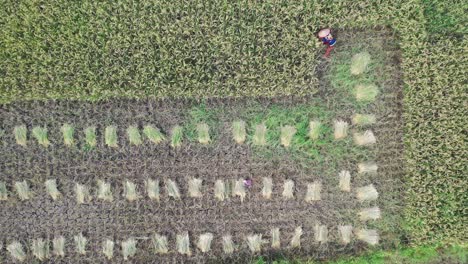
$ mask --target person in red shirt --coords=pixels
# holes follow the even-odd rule
[[[320,30],[317,35],[320,40],[321,40],[323,44],[328,46],[324,56],[326,58],[328,58],[336,43],[336,39],[331,35],[331,30],[330,28],[326,28],[321,30]]]

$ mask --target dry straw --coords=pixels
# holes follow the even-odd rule
[[[14,242],[13,242],[7,246],[7,251],[11,254],[12,258],[13,258],[21,262],[22,262],[26,259],[26,255],[22,245],[18,242],[16,241]]]
[[[339,186],[340,190],[348,192],[350,192],[351,188],[350,186],[350,182],[351,176],[349,171],[345,170],[344,170],[339,173]]]
[[[351,225],[345,225],[343,226],[338,226],[339,233],[341,237],[341,243],[345,244],[349,244],[351,241],[352,229],[353,229]]]
[[[157,180],[148,179],[146,182],[146,186],[148,197],[152,200],[159,201],[160,199],[160,192],[159,181]]]
[[[309,135],[310,139],[314,140],[318,139],[320,135],[321,123],[318,121],[310,121],[309,124]]]
[[[25,125],[21,125],[19,126],[15,126],[13,130],[13,133],[15,137],[16,143],[22,146],[26,146],[27,144],[27,129]]]
[[[209,126],[205,123],[199,123],[201,124],[197,124],[197,128],[198,138],[199,143],[203,144],[207,144],[211,142],[209,131]]]
[[[0,182],[0,200],[2,200],[3,201],[8,199],[8,193],[5,182],[1,181],[3,182]]]
[[[180,199],[180,192],[178,187],[176,183],[173,181],[169,179],[165,182],[166,191],[167,191],[169,197],[173,197],[175,199]]]
[[[376,200],[378,197],[378,193],[376,189],[373,184],[370,184],[370,185],[358,188],[357,188],[356,192],[357,198],[359,201],[363,201],[368,200],[368,201],[372,200]]]
[[[271,231],[271,247],[275,249],[279,249],[281,247],[280,230],[279,228],[272,228]]]
[[[242,203],[246,195],[246,192],[244,184],[243,179],[238,179],[235,183],[233,191],[233,195],[235,196],[239,196],[241,200]]]
[[[363,133],[354,133],[354,136],[353,136],[355,144],[362,146],[374,144],[376,143],[376,139],[372,131],[368,130]]]
[[[223,180],[216,180],[214,187],[214,190],[215,198],[220,201],[224,201],[227,197],[226,196],[226,189],[225,184]]]
[[[107,240],[103,241],[102,247],[102,251],[103,253],[106,257],[109,260],[113,258],[114,247],[115,243],[111,240],[109,239],[105,239]]]
[[[182,143],[183,133],[183,129],[181,126],[177,125],[178,126],[173,127],[171,131],[171,146],[174,148],[180,147]]]
[[[136,253],[137,249],[137,243],[135,239],[133,238],[129,238],[125,241],[122,241],[121,244],[122,249],[122,253],[124,260],[128,260],[129,257],[133,257]]]
[[[365,242],[371,245],[375,245],[378,244],[379,240],[379,236],[376,230],[360,229],[356,231],[356,237],[360,240]]]
[[[342,139],[346,137],[347,135],[348,127],[348,123],[344,121],[340,120],[338,120],[334,122],[334,138],[337,139]]]
[[[57,236],[59,237],[55,237],[52,242],[53,244],[53,254],[58,257],[64,257],[65,255],[65,238],[62,236]]]
[[[303,233],[302,227],[300,226],[295,229],[294,234],[291,240],[290,245],[291,248],[299,248],[301,244],[300,241],[301,237]]]
[[[186,256],[191,256],[190,242],[188,232],[184,232],[186,233],[178,234],[176,236],[176,241],[177,251],[181,254],[188,255]]]
[[[358,173],[376,173],[378,169],[378,167],[376,163],[372,161],[370,161],[368,162],[359,163],[358,166]]]
[[[78,254],[85,255],[86,253],[86,247],[87,241],[86,237],[84,237],[82,233],[77,234],[79,235],[74,236],[75,245],[75,249]]]
[[[49,257],[49,246],[48,242],[41,238],[37,238],[39,239],[34,239],[31,244],[31,250],[33,255],[38,259],[42,261],[43,261]]]
[[[352,57],[350,70],[352,75],[357,75],[361,74],[365,72],[371,60],[371,55],[367,52],[362,52],[357,54],[356,54]]]
[[[379,208],[380,207],[373,207],[369,208],[366,208],[361,210],[358,214],[361,221],[374,220],[376,220],[380,218],[381,216],[381,212]]]
[[[283,189],[282,196],[287,199],[291,199],[294,198],[294,181],[290,180],[286,180],[283,185]]]
[[[50,141],[48,139],[47,128],[37,126],[32,129],[32,134],[35,139],[39,142],[37,143],[43,146],[43,147],[47,147],[50,145]]]
[[[312,183],[309,183],[307,186],[307,192],[305,197],[305,201],[308,202],[317,201],[321,200],[321,189],[322,187],[320,182],[316,182]]]
[[[115,126],[107,126],[105,129],[105,143],[107,146],[115,148],[118,147],[118,141],[117,134],[117,130]]]
[[[256,125],[254,134],[253,139],[253,144],[258,146],[262,146],[266,145],[266,135],[267,129],[265,125],[266,124],[260,124]]]
[[[75,188],[76,200],[78,204],[89,203],[92,199],[91,194],[90,196],[89,188],[85,185],[81,185],[83,184],[76,183]]]
[[[285,126],[284,125],[281,129],[281,134],[280,138],[281,144],[282,145],[285,147],[289,147],[294,136],[297,131],[298,130],[294,127],[289,125]]]
[[[28,182],[25,180],[21,181],[23,182],[15,182],[15,189],[20,200],[22,200],[22,201],[30,199],[32,197],[32,193],[30,190]]]
[[[234,247],[234,243],[231,235],[225,235],[224,237],[223,235],[222,242],[223,246],[223,250],[225,254],[231,254],[233,253],[235,248]]]
[[[146,125],[145,127],[144,125],[143,132],[144,134],[148,139],[149,140],[155,144],[159,144],[160,143],[166,139],[165,137],[158,128],[153,127],[155,126],[150,125]]]
[[[376,122],[376,118],[375,115],[371,114],[354,114],[352,118],[352,124],[355,125],[363,126],[373,124]]]
[[[137,126],[129,126],[127,129],[127,135],[130,143],[134,145],[140,145],[142,144],[142,140],[141,135]]]
[[[110,202],[113,201],[113,197],[110,183],[108,183],[102,180],[98,180],[97,184],[98,186],[98,193],[97,198],[102,200]]]
[[[96,137],[97,139],[96,132],[96,128],[95,126],[91,126],[89,127],[88,127],[84,130],[85,138],[86,145],[89,147],[95,147],[97,143]]]
[[[266,199],[270,199],[272,194],[273,183],[271,178],[264,177],[263,180],[262,196]]]
[[[70,146],[74,145],[74,129],[71,125],[67,124],[63,124],[61,128],[62,135],[63,137],[64,143],[66,146]]]
[[[199,236],[198,244],[197,245],[201,252],[205,253],[209,251],[210,251],[213,238],[213,234],[211,233],[204,233]]]
[[[355,96],[357,101],[364,102],[370,102],[374,101],[377,96],[379,92],[377,86],[373,84],[364,85],[360,84],[356,86],[354,90]]]
[[[248,246],[252,253],[259,252],[261,251],[262,244],[265,242],[262,239],[262,235],[260,234],[253,234],[255,235],[251,235],[247,236],[246,241]]]
[[[234,121],[232,127],[233,138],[237,144],[243,144],[245,141],[246,137],[246,133],[245,122],[241,120],[237,121]]]
[[[314,231],[315,241],[321,243],[326,243],[328,240],[328,228],[324,225],[315,224]]]
[[[156,253],[163,254],[169,253],[168,252],[168,241],[167,237],[159,234],[155,234],[150,238],[152,239],[152,243]]]
[[[124,195],[127,200],[131,202],[136,200],[140,198],[140,197],[137,190],[136,184],[128,180],[126,180],[124,184]]]
[[[202,197],[202,193],[201,191],[202,183],[203,181],[201,179],[193,178],[188,180],[188,189],[189,197],[195,198],[199,198]]]
[[[58,199],[61,195],[61,194],[58,190],[57,186],[56,179],[50,179],[45,182],[46,191],[51,197],[54,201]]]

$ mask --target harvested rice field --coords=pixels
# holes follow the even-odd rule
[[[401,224],[403,204],[402,84],[399,69],[399,52],[389,31],[373,31],[374,40],[371,46],[363,41],[365,32],[337,32],[342,43],[329,62],[320,58],[314,73],[320,84],[316,93],[303,97],[182,99],[118,99],[96,102],[58,100],[17,102],[1,106],[0,181],[0,257],[2,263],[40,261],[86,263],[131,261],[136,263],[225,262],[246,263],[260,256],[270,259],[276,256],[307,256],[319,260],[335,256],[355,254],[372,247],[391,248],[404,240]]]

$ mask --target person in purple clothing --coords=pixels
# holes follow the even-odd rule
[[[322,42],[323,44],[328,46],[324,56],[326,58],[328,58],[336,43],[336,39],[331,35],[331,30],[330,28],[326,28],[321,30],[318,32],[318,37]]]

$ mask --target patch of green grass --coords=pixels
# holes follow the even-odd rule
[[[141,135],[137,126],[129,126],[127,129],[127,135],[130,143],[134,145],[141,145],[142,142]]]
[[[64,143],[66,146],[72,146],[74,143],[74,129],[71,125],[67,124],[64,124],[61,128],[62,133],[63,137]]]
[[[110,147],[115,148],[119,147],[118,146],[118,142],[117,129],[116,127],[111,125],[112,126],[107,126],[105,129],[105,144]]]
[[[182,127],[177,125],[178,126],[173,127],[171,131],[171,146],[174,148],[180,147],[182,143],[183,135],[183,129]]]
[[[33,137],[37,139],[38,144],[43,145],[41,146],[47,147],[51,144],[50,143],[48,139],[47,128],[37,126],[32,129],[32,133]]]
[[[158,144],[165,140],[166,138],[161,132],[159,129],[151,125],[147,125],[145,126],[144,127],[143,132],[148,139],[149,140],[153,143],[156,144]]]

